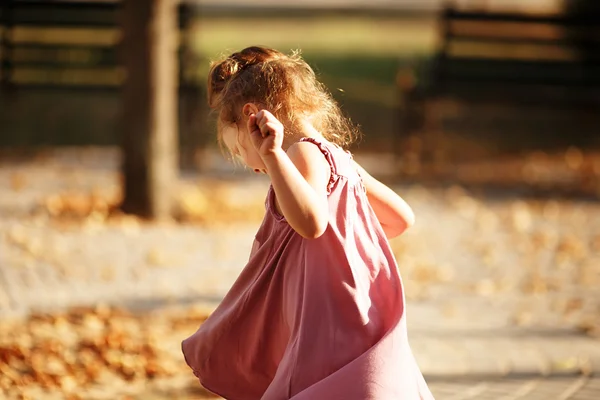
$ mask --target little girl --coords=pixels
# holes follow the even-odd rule
[[[362,169],[345,149],[358,134],[306,63],[297,55],[288,56],[269,48],[249,47],[212,65],[208,82],[209,105],[218,113],[218,137],[228,150],[256,172],[268,174],[271,184],[266,201],[266,215],[256,235],[248,263],[218,308],[182,346],[185,359],[204,387],[226,399],[239,400],[418,400],[434,399],[416,363],[408,343],[402,282],[388,239],[399,235],[414,223],[414,216],[409,206],[394,192]]]

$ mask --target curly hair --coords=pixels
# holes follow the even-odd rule
[[[238,123],[241,118],[241,107],[248,102],[253,102],[274,114],[284,125],[286,132],[296,133],[299,128],[298,122],[302,118],[307,118],[318,131],[328,140],[346,149],[360,137],[360,130],[342,112],[339,106],[325,86],[318,80],[313,70],[297,52],[287,55],[271,48],[253,46],[234,53],[219,61],[212,63],[208,78],[208,105],[218,113],[220,121],[224,123]]]

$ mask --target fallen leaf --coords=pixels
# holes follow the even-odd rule
[[[10,185],[12,189],[13,190],[17,192],[22,190],[23,189],[24,189],[27,184],[27,180],[24,174],[20,172],[16,172],[11,175],[10,180]]]

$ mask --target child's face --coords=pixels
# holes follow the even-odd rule
[[[219,123],[219,129],[222,140],[232,155],[236,157],[244,163],[249,168],[253,170],[257,173],[266,173],[266,168],[262,159],[252,144],[246,124],[242,123],[238,124],[241,126],[234,124]]]

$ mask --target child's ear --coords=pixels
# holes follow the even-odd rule
[[[246,119],[250,117],[249,116],[253,114],[257,114],[259,110],[256,104],[254,103],[245,103],[242,109],[242,113]]]

